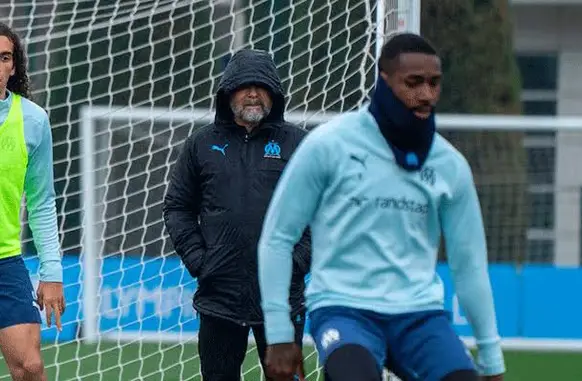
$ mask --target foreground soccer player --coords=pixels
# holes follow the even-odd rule
[[[348,112],[317,128],[307,136],[292,157],[276,189],[266,217],[259,246],[259,275],[268,344],[267,362],[272,375],[279,380],[288,380],[301,354],[293,343],[293,327],[289,318],[288,295],[293,246],[307,224],[311,227],[313,244],[311,278],[306,295],[312,332],[327,381],[379,381],[384,363],[401,379],[429,381],[472,381],[478,379],[478,369],[489,380],[501,380],[505,370],[487,268],[486,242],[479,203],[470,168],[464,157],[435,131],[434,110],[441,90],[441,62],[432,46],[414,33],[394,36],[384,47],[379,64],[380,73],[370,104],[354,112]],[[479,355],[477,368],[454,331],[443,306],[443,285],[435,270],[441,230],[444,234],[448,259],[458,297],[476,336]]]
[[[57,327],[61,329],[61,315],[65,309],[62,281],[62,266],[58,236],[53,178],[52,140],[48,117],[45,111],[30,100],[28,75],[24,50],[17,36],[7,25],[0,23],[0,347],[13,379],[17,381],[35,381],[46,380],[40,349],[40,331],[41,317],[35,302],[46,312],[47,323],[50,327],[53,311]],[[20,234],[21,230],[19,214],[23,194],[26,198],[29,223],[40,259],[40,281],[36,296],[21,254]]]

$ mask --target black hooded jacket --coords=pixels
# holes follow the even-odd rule
[[[226,318],[239,324],[263,324],[257,269],[257,248],[264,217],[276,184],[288,160],[307,132],[284,121],[285,102],[282,87],[274,64],[269,54],[252,50],[243,50],[233,56],[226,68],[216,94],[216,114],[214,124],[199,129],[186,140],[174,168],[163,206],[164,221],[175,250],[192,276],[198,278],[198,288],[194,296],[193,307],[200,313]],[[230,95],[241,86],[254,84],[268,89],[273,101],[271,111],[264,121],[249,134],[244,128],[235,124],[230,105]],[[304,278],[310,267],[310,237],[307,231],[295,248],[290,302],[294,321],[304,318]]]

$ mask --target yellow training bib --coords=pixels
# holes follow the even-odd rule
[[[28,160],[24,131],[24,121],[20,96],[12,92],[12,103],[7,117],[0,127],[0,259],[10,257],[21,254],[21,246],[20,237],[21,231],[20,210],[24,189],[24,184]]]

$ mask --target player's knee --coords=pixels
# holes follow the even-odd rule
[[[443,381],[479,381],[479,377],[476,371],[474,370],[459,370],[451,373],[445,376],[442,380]]]
[[[31,360],[24,363],[23,366],[24,373],[29,377],[25,379],[31,379],[40,378],[44,372],[44,368],[42,360],[40,358],[32,360]]]
[[[43,376],[44,372],[44,368],[42,360],[40,357],[33,357],[35,358],[30,358],[18,363],[10,364],[10,369],[14,379],[17,381],[34,380],[41,380]]]
[[[332,352],[327,358],[325,366],[325,381],[382,381],[381,372],[374,358],[370,352],[362,346],[354,344],[349,344],[340,347]]]

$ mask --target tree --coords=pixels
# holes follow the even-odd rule
[[[504,114],[516,114],[520,112],[520,78],[512,47],[512,28],[508,0],[424,0],[422,4],[422,34],[436,46],[443,61],[443,89],[439,113]],[[468,132],[442,132],[466,157],[472,167],[481,202],[488,241],[490,259],[501,261],[521,261],[525,255],[525,237],[528,220],[526,191],[527,181],[526,153],[522,144],[523,132],[472,131]]]

